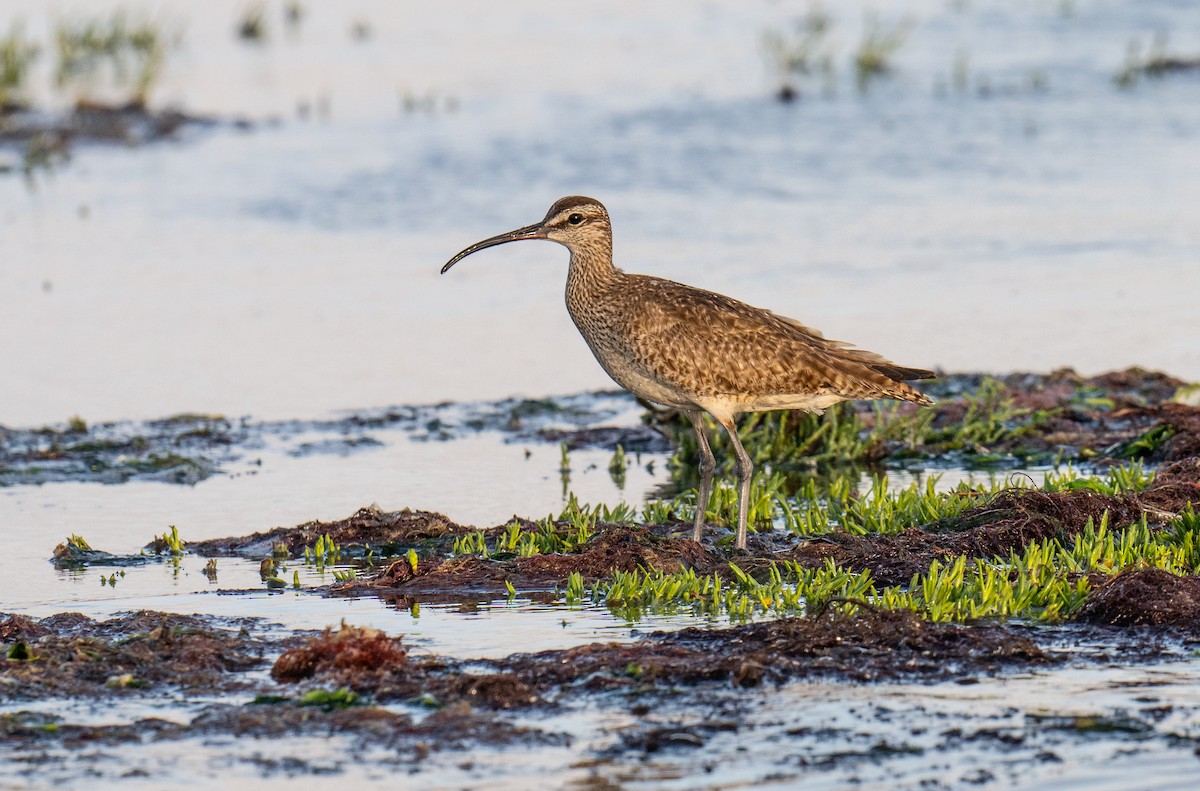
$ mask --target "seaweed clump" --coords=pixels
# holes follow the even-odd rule
[[[1189,631],[1200,630],[1200,577],[1176,575],[1158,568],[1143,568],[1128,571],[1114,576],[1090,595],[1075,618],[1080,622],[1123,627],[1149,626],[1162,627],[1176,627]]]
[[[322,634],[305,644],[285,651],[276,661],[270,675],[278,681],[293,682],[308,678],[320,673],[326,675],[355,675],[367,672],[378,673],[387,672],[406,663],[407,655],[400,638],[391,638],[381,631],[362,627],[347,626],[344,622],[336,633],[327,627]]]

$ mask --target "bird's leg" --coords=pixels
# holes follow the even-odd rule
[[[693,536],[693,541],[701,542],[707,508],[711,497],[713,476],[715,468],[715,461],[707,437],[702,412],[693,410],[687,412],[697,438],[699,454],[698,467],[700,474],[700,483],[698,491]]]
[[[740,488],[738,518],[738,524],[735,547],[740,550],[745,550],[747,545],[747,527],[748,505],[753,469],[753,464],[739,439],[735,423],[730,416],[720,421],[730,437],[739,462],[739,478]]]

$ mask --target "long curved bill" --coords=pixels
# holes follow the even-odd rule
[[[455,264],[467,256],[486,248],[510,242],[529,239],[542,239],[546,238],[542,223],[537,223],[486,239],[472,245],[458,253],[441,268],[440,273],[444,274]]]

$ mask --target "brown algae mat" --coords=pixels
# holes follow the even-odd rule
[[[866,610],[853,617],[829,615],[711,630],[689,629],[628,644],[590,644],[573,649],[466,662],[410,654],[400,638],[352,625],[314,635],[270,637],[249,620],[234,624],[217,619],[142,611],[98,623],[79,614],[63,614],[37,620],[18,615],[0,617],[0,635],[8,647],[8,659],[0,668],[0,700],[13,705],[45,699],[94,700],[102,705],[142,699],[169,705],[181,696],[254,698],[248,704],[208,703],[184,722],[147,717],[119,725],[77,725],[51,714],[18,710],[0,716],[0,742],[15,750],[169,740],[222,734],[263,737],[339,734],[363,746],[388,747],[409,760],[419,760],[431,750],[465,749],[473,744],[568,744],[567,735],[513,722],[499,714],[510,709],[560,709],[576,696],[601,692],[626,693],[642,705],[661,692],[677,706],[701,705],[706,681],[745,687],[803,677],[826,676],[865,680],[916,678],[930,680],[1059,662],[1025,636],[1003,626],[975,627],[928,623],[913,615]],[[434,713],[418,718],[380,705],[398,701]],[[693,687],[695,701],[680,692],[680,685]]]

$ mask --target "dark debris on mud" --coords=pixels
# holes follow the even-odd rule
[[[532,672],[541,683],[580,684],[590,690],[637,687],[647,684],[685,684],[720,680],[742,688],[817,676],[862,681],[909,679],[936,680],[1015,668],[1054,664],[1063,661],[1050,655],[1018,628],[998,625],[965,626],[927,621],[910,612],[862,608],[852,616],[836,615],[829,611],[815,617],[796,617],[718,629],[692,628],[657,634],[634,644],[592,644],[572,649],[509,657],[503,664],[517,672]]]
[[[187,692],[234,692],[248,688],[248,683],[236,674],[262,665],[266,644],[243,629],[218,626],[209,618],[142,611],[98,623],[78,613],[64,613],[38,620],[15,614],[0,619],[0,633],[9,661],[0,664],[0,700],[26,700],[50,697],[80,699],[109,695],[118,690],[137,689],[162,693],[166,688]]]
[[[341,553],[349,557],[361,556],[372,548],[379,554],[387,555],[411,547],[449,548],[448,542],[470,530],[437,513],[407,509],[387,513],[374,505],[360,509],[348,518],[329,522],[316,520],[293,527],[282,527],[245,536],[215,539],[187,543],[188,550],[204,556],[235,555],[250,557],[268,557],[279,548],[286,548],[288,554],[294,556],[315,545],[319,537],[327,536],[337,544]]]
[[[340,734],[421,757],[432,749],[462,749],[474,744],[564,744],[567,736],[513,724],[493,712],[542,702],[529,686],[515,678],[464,672],[460,664],[431,657],[411,660],[400,640],[377,631],[346,626],[311,637],[271,635],[254,618],[235,622],[212,617],[141,611],[98,622],[74,612],[36,619],[20,615],[0,615],[0,639],[6,658],[0,662],[0,703],[13,710],[0,716],[0,743],[14,749],[52,743],[66,748],[214,735],[269,737]],[[23,702],[52,699],[106,703],[139,698],[178,703],[181,698],[207,700],[235,695],[254,700],[247,704],[211,703],[183,723],[152,718],[101,726],[75,725],[58,716],[16,709]],[[416,699],[419,708],[437,710],[419,719],[375,704]],[[269,678],[261,672],[278,653]]]
[[[375,699],[463,704],[497,710],[558,706],[571,695],[624,690],[637,696],[714,684],[724,688],[778,684],[801,678],[828,678],[863,681],[917,680],[932,681],[1061,663],[1066,660],[1042,649],[1033,638],[1034,630],[1005,625],[967,626],[931,623],[913,614],[864,608],[850,616],[829,611],[817,617],[785,619],[719,629],[694,628],[656,634],[632,643],[595,643],[572,648],[461,663],[432,657],[415,657],[403,651],[398,641],[374,630],[345,626],[335,632],[330,630],[286,651],[276,662],[271,675],[281,681],[343,687]]]
[[[65,426],[30,429],[10,429],[0,426],[0,485],[77,481],[121,483],[134,478],[159,480],[174,483],[193,484],[218,472],[220,465],[236,456],[235,447],[247,441],[243,427],[219,416],[186,414],[171,418],[141,423],[104,423],[91,426],[77,419]]]
[[[185,128],[210,128],[222,123],[217,118],[186,113],[176,108],[150,109],[140,102],[115,105],[81,101],[64,114],[30,110],[0,113],[0,144],[38,146],[64,158],[73,145],[80,143],[139,145],[177,138]],[[250,121],[234,121],[235,125],[249,127]]]
[[[263,421],[214,415],[184,414],[143,422],[104,422],[90,425],[79,417],[61,425],[32,428],[10,428],[0,425],[0,486],[65,481],[120,483],[133,479],[193,484],[213,475],[230,472],[239,462],[253,469],[262,464],[260,453],[273,450],[288,456],[339,455],[366,452],[392,441],[382,432],[400,432],[411,441],[447,441],[485,432],[498,432],[511,442],[559,442],[571,449],[624,447],[631,452],[669,452],[670,444],[660,432],[643,425],[604,425],[615,418],[628,424],[637,405],[629,394],[604,391],[544,399],[508,399],[496,402],[454,403],[355,411],[327,419]]]
[[[1109,496],[1087,491],[1047,492],[1023,487],[1004,490],[990,501],[970,509],[951,522],[912,527],[894,535],[861,536],[835,532],[797,545],[789,552],[793,560],[813,567],[831,559],[843,567],[857,570],[870,569],[874,577],[883,584],[907,584],[915,574],[925,573],[934,561],[943,561],[962,554],[974,557],[1004,556],[1021,550],[1030,543],[1051,537],[1067,541],[1085,530],[1089,523],[1098,525],[1106,512],[1110,525],[1121,526],[1133,523],[1145,515],[1150,523],[1158,523],[1181,512],[1190,503],[1194,509],[1200,508],[1200,457],[1161,466],[1152,485],[1143,492]]]
[[[485,432],[497,432],[511,442],[561,443],[569,450],[584,448],[659,453],[671,452],[670,437],[687,428],[687,421],[667,409],[644,413],[644,423],[635,422],[639,407],[628,393],[604,391],[552,398],[398,407],[350,412],[330,419],[263,421],[188,414],[142,423],[102,423],[90,426],[78,419],[64,426],[23,429],[0,428],[0,486],[70,480],[119,483],[136,477],[188,484],[225,472],[254,453],[273,448],[292,456],[367,452],[390,440],[380,432],[398,431],[413,441],[445,441]],[[1066,368],[1049,374],[1013,374],[1000,379],[1003,390],[996,394],[1005,431],[986,447],[942,442],[934,437],[952,436],[971,408],[969,401],[989,378],[981,374],[952,374],[926,384],[925,389],[940,399],[933,412],[929,441],[914,449],[899,442],[874,444],[863,458],[842,461],[911,464],[914,457],[988,466],[1000,460],[1085,460],[1092,463],[1138,457],[1153,463],[1189,458],[1200,453],[1200,409],[1169,401],[1183,383],[1166,375],[1134,368],[1087,379]],[[876,423],[873,404],[862,402],[852,406],[865,431]]]
[[[468,749],[475,744],[568,745],[571,737],[507,719],[504,712],[534,709],[554,710],[602,692],[644,707],[661,696],[677,707],[700,706],[713,692],[818,678],[871,682],[901,680],[936,681],[1063,664],[1064,654],[1047,650],[1045,637],[1033,628],[998,624],[968,626],[928,622],[911,613],[863,608],[850,615],[831,609],[813,616],[717,629],[692,628],[655,634],[632,643],[599,643],[490,660],[457,660],[411,653],[400,638],[373,629],[344,625],[312,635],[277,635],[252,618],[239,621],[142,611],[99,622],[73,612],[36,620],[20,615],[0,616],[0,638],[8,659],[0,666],[0,700],[11,710],[0,716],[0,743],[13,750],[65,749],[209,736],[289,737],[338,735],[359,746],[394,749],[398,760],[420,760],[432,750]],[[236,694],[248,703],[206,702],[182,721],[147,718],[101,726],[74,724],[57,715],[17,709],[21,702],[48,699],[93,700],[101,704],[136,698],[178,702],[181,696],[206,701]],[[407,703],[414,714],[381,705]],[[275,655],[269,676],[261,672]],[[738,728],[734,719],[721,727]]]
[[[379,630],[343,625],[336,631],[330,629],[290,647],[279,656],[271,670],[271,677],[282,683],[344,688],[379,701],[415,702],[420,705],[440,707],[449,704],[466,704],[494,710],[521,708],[545,703],[531,684],[514,674],[480,672],[487,662],[474,662],[470,672],[464,670],[465,663],[434,657],[410,656],[400,638],[390,637]]]
[[[1192,442],[1200,446],[1199,409],[1169,402],[1186,382],[1165,374],[1136,367],[1085,378],[1067,367],[1047,374],[1017,373],[998,378],[1003,386],[996,399],[1004,404],[1006,432],[983,448],[968,448],[971,453],[1015,458],[1098,462],[1137,458],[1158,462],[1187,458],[1193,454],[1186,449]],[[971,406],[962,395],[979,391],[986,374],[957,374],[930,382],[925,389],[940,399],[935,408],[934,427],[951,427],[965,418]],[[1171,434],[1190,435],[1191,439],[1182,443],[1138,442],[1144,438]],[[925,456],[936,456],[948,450],[935,444],[923,450]]]
[[[1177,628],[1189,633],[1200,634],[1200,576],[1183,577],[1155,568],[1131,569],[1106,581],[1088,597],[1076,618],[1079,622],[1124,627],[1148,626]]]

